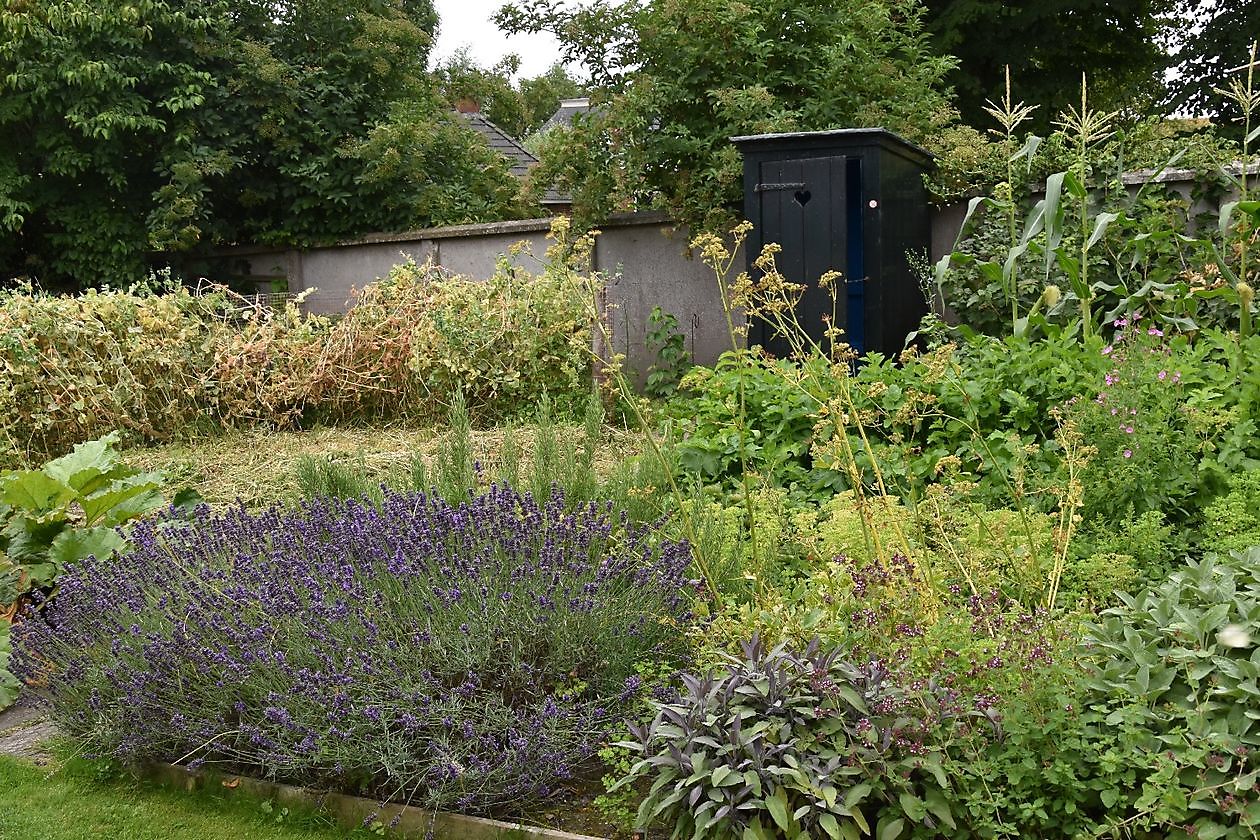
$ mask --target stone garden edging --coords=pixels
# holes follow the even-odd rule
[[[275,801],[279,806],[295,806],[324,813],[340,825],[348,829],[361,828],[366,822],[377,821],[388,826],[393,824],[390,835],[405,837],[425,837],[431,826],[434,840],[603,840],[591,836],[439,811],[435,813],[421,808],[397,805],[384,805],[366,798],[316,790],[208,770],[189,771],[186,767],[163,763],[145,763],[134,768],[140,776],[165,786],[190,791],[217,784],[227,793],[235,792],[253,798]]]

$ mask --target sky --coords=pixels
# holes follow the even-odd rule
[[[531,77],[543,74],[559,57],[559,44],[553,37],[548,34],[505,36],[490,19],[506,0],[434,0],[439,17],[439,33],[432,60],[440,60],[450,56],[463,46],[468,46],[472,57],[480,65],[491,66],[510,53],[517,53],[522,59],[520,77]]]

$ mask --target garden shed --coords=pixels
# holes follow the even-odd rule
[[[732,137],[744,159],[744,217],[754,224],[746,249],[749,271],[766,243],[782,245],[777,264],[787,280],[806,286],[796,315],[811,337],[822,342],[826,318],[833,315],[833,296],[817,282],[826,271],[840,271],[844,278],[834,302],[835,323],[845,331],[845,339],[859,352],[897,353],[903,348],[907,335],[916,329],[928,306],[919,279],[910,261],[913,254],[928,255],[931,242],[931,218],[923,176],[933,164],[930,153],[888,131],[876,128]],[[788,350],[767,323],[751,324],[748,340],[782,356]]]

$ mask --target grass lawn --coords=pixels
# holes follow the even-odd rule
[[[172,487],[188,486],[196,489],[211,505],[229,504],[239,500],[251,507],[261,507],[278,500],[293,500],[299,489],[293,473],[301,456],[317,456],[357,466],[373,477],[386,481],[408,471],[413,455],[419,455],[431,464],[448,431],[444,426],[420,428],[393,425],[329,427],[293,432],[263,430],[239,431],[188,442],[127,450],[123,459],[136,467],[164,472]],[[605,438],[596,457],[596,469],[605,473],[624,457],[639,450],[638,436],[623,429],[605,427]],[[492,465],[507,433],[506,427],[472,430],[470,442],[474,458]],[[525,463],[532,455],[535,427],[526,423],[513,430]],[[570,442],[581,432],[576,426],[558,424],[554,429],[559,441]]]
[[[56,772],[0,755],[0,840],[85,840],[103,838],[126,840],[328,840],[337,838],[377,836],[364,830],[348,833],[312,815],[288,814],[277,820],[277,813],[265,813],[265,803],[222,796],[206,790],[190,794],[161,789],[123,776],[100,780],[91,766],[76,762]]]

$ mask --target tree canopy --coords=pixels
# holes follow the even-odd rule
[[[562,40],[566,60],[580,63],[592,79],[595,109],[571,131],[553,132],[545,139],[537,183],[555,181],[574,192],[576,211],[590,221],[610,210],[654,206],[670,209],[695,227],[724,224],[740,197],[740,157],[728,138],[740,134],[880,125],[919,140],[953,119],[943,79],[952,62],[934,54],[921,25],[921,9],[916,0],[841,0],[827,4],[800,0],[661,0],[595,3],[575,7],[561,0],[529,0],[524,5],[503,7],[496,19],[508,31],[551,31]]]
[[[520,69],[520,57],[512,54],[490,68],[479,66],[464,49],[436,65],[434,73],[445,101],[454,109],[464,100],[474,101],[484,115],[513,138],[523,140],[538,130],[555,112],[561,100],[582,96],[585,89],[559,62],[537,77],[516,79]]]
[[[518,200],[506,164],[450,115],[425,70],[437,18],[430,0],[25,0],[0,9],[0,276],[26,275],[52,287],[131,281],[142,275],[149,252],[242,241],[295,244],[333,240],[370,230],[498,217],[514,212]]]
[[[957,103],[964,120],[973,125],[988,126],[991,122],[984,112],[986,100],[996,101],[1003,95],[1005,70],[1009,65],[1017,99],[1039,106],[1033,121],[1044,134],[1054,116],[1079,100],[1082,72],[1088,76],[1092,101],[1106,110],[1157,105],[1163,97],[1163,72],[1170,62],[1164,44],[1174,0],[1024,0],[1015,3],[996,0],[924,0],[926,25],[939,51],[957,57],[958,63],[948,77],[957,94]]]
[[[1229,89],[1233,80],[1245,81],[1245,74],[1229,72],[1250,63],[1250,47],[1260,36],[1260,3],[1231,0],[1178,0],[1178,18],[1180,27],[1174,39],[1176,74],[1170,85],[1170,105],[1173,110],[1212,118],[1226,129],[1239,130],[1241,112],[1238,104],[1220,92]],[[1260,85],[1260,67],[1254,77]]]

